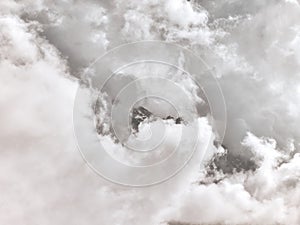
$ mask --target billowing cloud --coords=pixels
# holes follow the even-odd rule
[[[300,140],[300,48],[300,4],[297,0],[263,1],[197,1],[117,0],[110,2],[89,0],[84,2],[75,0],[55,1],[38,0],[4,1],[0,3],[0,187],[0,224],[143,224],[147,225],[160,224],[269,224],[283,224],[296,225],[300,223],[300,160],[299,156]],[[123,187],[109,182],[96,175],[85,163],[77,149],[73,128],[73,104],[81,76],[91,62],[115,46],[129,42],[155,39],[179,44],[190,49],[205,60],[221,85],[227,105],[228,125],[223,145],[211,139],[214,135],[208,115],[198,115],[197,121],[200,125],[200,146],[208,146],[204,161],[195,156],[187,168],[174,178],[160,185],[141,189]],[[124,147],[114,139],[109,123],[110,99],[103,96],[100,119],[105,125],[98,134],[109,150],[119,157],[128,156]],[[180,83],[192,101],[201,106],[202,96],[197,96],[198,91],[191,80],[178,74],[172,78]],[[174,123],[170,116],[169,120],[163,119],[168,125],[170,137],[165,145],[167,150],[176,142],[177,128],[186,125]],[[147,125],[159,130],[158,119],[140,123],[138,138],[147,135]],[[137,66],[129,75],[120,73],[120,85],[128,82],[138,71],[147,73]],[[153,112],[166,116],[171,110],[152,105]],[[136,86],[137,91],[148,87]],[[155,71],[166,72],[158,67]],[[134,134],[129,141],[135,141]],[[130,160],[137,160],[132,154]]]

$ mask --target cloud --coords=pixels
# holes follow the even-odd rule
[[[154,0],[101,2],[95,1],[23,1],[1,1],[0,6],[0,154],[0,187],[2,195],[0,199],[0,221],[4,224],[125,224],[269,224],[300,224],[300,174],[299,153],[300,133],[299,129],[300,89],[300,58],[299,53],[300,9],[298,1],[257,1],[245,2],[224,0],[220,1],[158,1]],[[131,189],[112,184],[93,173],[83,161],[77,149],[72,123],[74,100],[81,72],[94,60],[109,49],[127,42],[150,39],[164,40],[182,45],[191,49],[208,63],[221,84],[228,110],[228,127],[223,146],[216,147],[211,139],[212,129],[206,117],[199,118],[202,132],[201,144],[209,149],[201,165],[199,156],[180,174],[173,179],[161,185],[142,189]],[[178,78],[177,82],[182,81],[192,100],[196,102],[202,100],[201,96],[194,96],[197,91],[190,80]],[[122,151],[122,146],[116,143],[108,136],[103,137],[112,150]],[[101,116],[108,116],[107,112]]]

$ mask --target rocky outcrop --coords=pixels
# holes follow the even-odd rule
[[[131,116],[131,123],[132,129],[134,132],[138,132],[138,130],[139,124],[147,120],[152,121],[159,117],[157,117],[147,109],[145,107],[141,106],[140,106],[136,108],[133,108]],[[175,122],[175,124],[179,124],[183,123],[183,119],[180,117],[175,118],[171,116],[168,116],[162,119],[167,120],[174,120]]]

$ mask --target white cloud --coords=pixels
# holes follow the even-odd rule
[[[201,6],[194,2],[180,0],[163,2],[154,0],[101,2],[89,1],[28,1],[4,1],[0,3],[0,188],[0,222],[4,224],[146,224],[162,224],[171,221],[196,224],[283,224],[296,225],[300,223],[300,166],[299,161],[300,135],[299,124],[300,120],[299,73],[300,66],[299,47],[300,8],[296,1],[253,1],[249,2],[227,1],[201,1]],[[196,157],[189,167],[177,177],[159,186],[142,189],[131,189],[112,184],[95,175],[85,164],[76,148],[72,123],[73,103],[78,83],[75,77],[93,60],[108,49],[125,42],[149,39],[159,39],[178,43],[192,49],[214,67],[224,92],[228,109],[228,129],[224,144],[229,154],[246,161],[255,161],[256,171],[249,170],[242,164],[233,164],[235,168],[232,173],[222,171],[222,164],[212,177],[206,176]],[[210,146],[204,161],[208,162],[216,151],[223,151],[222,146],[217,150],[210,139],[211,129],[206,120],[202,118],[202,144]],[[183,86],[194,95],[197,91],[189,79],[183,79]],[[107,143],[120,150],[121,146],[114,143],[109,137],[105,136]],[[194,96],[195,103],[201,99]]]

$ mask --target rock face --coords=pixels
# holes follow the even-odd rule
[[[244,158],[240,155],[235,155],[229,152],[228,151],[225,146],[221,145],[225,150],[224,152],[215,154],[211,160],[207,163],[205,173],[206,173],[204,179],[199,182],[199,184],[204,184],[204,185],[213,183],[217,184],[229,175],[231,175],[235,173],[250,171],[254,171],[256,170],[258,166],[255,162],[254,160],[250,159]]]
[[[145,108],[141,106],[137,108],[133,108],[132,113],[131,121],[132,129],[136,132],[138,132],[138,128],[139,124],[147,119],[148,119],[153,116],[153,114]]]
[[[155,116],[147,109],[142,106],[140,106],[136,108],[133,108],[131,118],[131,123],[133,132],[138,132],[139,130],[138,131],[139,124],[146,120],[150,120],[155,119]],[[175,118],[171,116],[166,116],[168,117],[162,119],[166,120],[170,120],[170,119],[174,120],[176,124],[180,124],[183,123],[183,119],[180,117]]]

